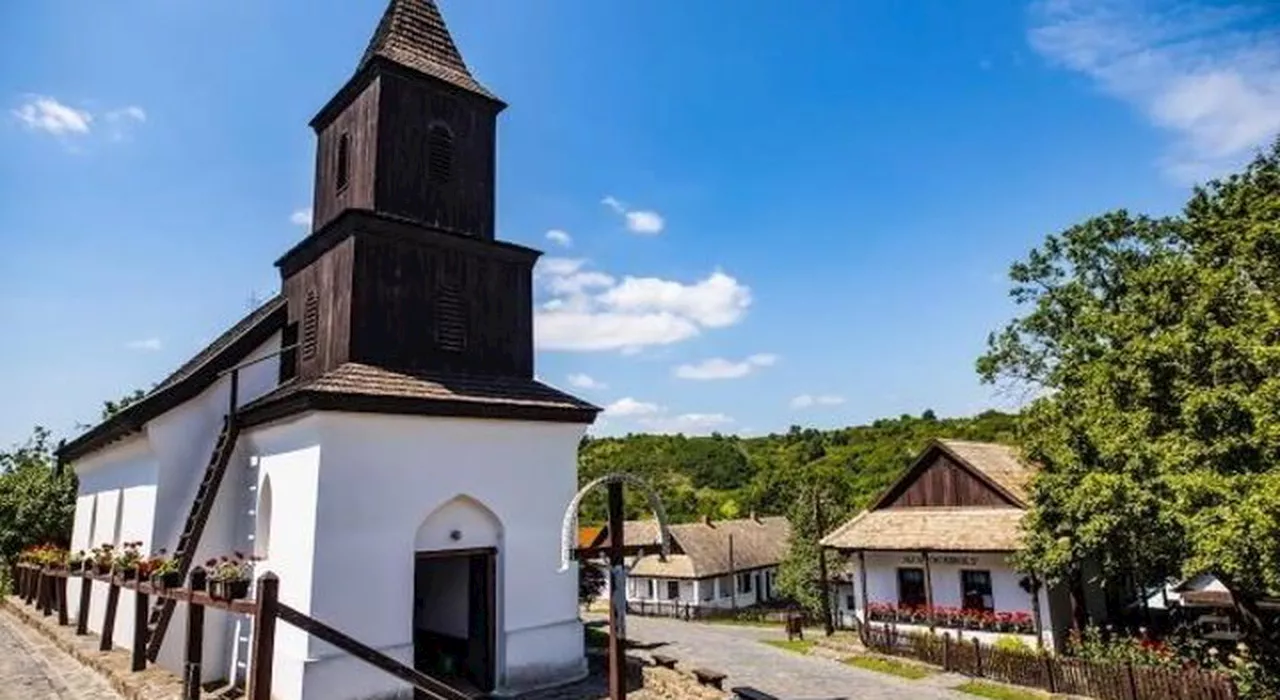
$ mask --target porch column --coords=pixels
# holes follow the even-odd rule
[[[867,585],[867,577],[865,555],[864,551],[858,549],[858,562],[859,582],[858,586],[861,603],[862,617],[859,626],[861,632],[869,622],[869,616],[868,603],[869,599]]]
[[[928,550],[923,550],[922,557],[924,566],[925,582],[926,605],[929,609],[933,609],[933,591],[930,560]]]
[[[700,605],[701,604],[700,587],[700,582],[698,579],[694,579],[693,584],[693,602]]]

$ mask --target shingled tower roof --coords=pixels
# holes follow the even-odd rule
[[[426,74],[463,89],[497,101],[497,97],[489,91],[472,76],[454,42],[434,0],[391,0],[361,61],[359,69],[365,68],[376,56]]]

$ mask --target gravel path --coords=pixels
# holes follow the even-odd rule
[[[824,658],[799,654],[763,644],[761,640],[786,638],[779,630],[676,621],[670,619],[629,616],[627,620],[628,638],[644,646],[660,645],[646,651],[635,649],[631,653],[639,654],[658,653],[680,659],[682,666],[703,667],[729,674],[725,687],[750,686],[786,700],[831,700],[837,698],[891,700],[953,700],[972,697],[944,687],[963,681],[954,676],[942,674],[914,681],[852,667]]]
[[[12,617],[10,613],[0,610],[0,700],[122,700],[96,672],[82,665],[52,644],[49,640]]]

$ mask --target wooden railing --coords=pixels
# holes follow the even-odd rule
[[[117,607],[121,591],[131,591],[135,597],[135,615],[131,648],[131,671],[144,671],[148,662],[148,604],[152,598],[186,604],[188,614],[184,655],[182,700],[199,700],[201,686],[205,609],[212,608],[254,617],[254,623],[247,700],[270,700],[273,670],[274,645],[277,620],[292,625],[411,685],[426,700],[473,700],[470,696],[437,679],[417,671],[325,624],[278,601],[279,579],[270,571],[257,579],[256,598],[228,600],[212,597],[207,590],[207,573],[199,567],[191,571],[187,588],[159,588],[148,582],[125,579],[117,576],[44,568],[20,563],[14,569],[15,592],[26,604],[34,606],[46,616],[58,612],[58,625],[68,626],[67,579],[78,578],[82,581],[75,625],[75,635],[88,636],[92,586],[96,583],[107,586],[99,648],[103,652],[113,650]]]
[[[1052,693],[1088,696],[1105,700],[1235,700],[1238,696],[1237,689],[1230,678],[1220,673],[1198,669],[1181,669],[1141,666],[1125,663],[1108,663],[1041,653],[1009,651],[983,645],[975,638],[963,641],[954,640],[948,635],[905,633],[890,625],[869,624],[863,632],[863,642],[872,651],[920,660],[952,672],[1047,690]]]

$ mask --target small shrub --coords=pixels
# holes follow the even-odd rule
[[[1021,638],[1008,635],[1001,635],[994,644],[994,648],[1003,652],[1031,654],[1035,651]]]

